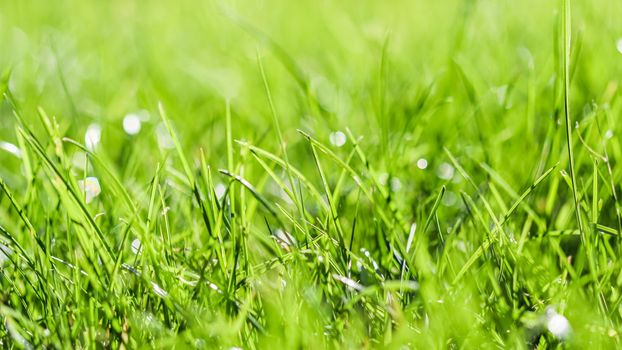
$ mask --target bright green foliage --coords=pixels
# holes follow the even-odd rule
[[[580,1],[559,0],[325,1],[51,1],[3,0],[0,4],[0,343],[8,348],[207,348],[280,349],[363,348],[416,349],[559,348],[595,349],[622,347],[622,278],[621,149],[622,2],[618,0]]]

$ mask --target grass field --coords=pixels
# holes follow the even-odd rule
[[[3,348],[139,348],[272,349],[373,348],[400,349],[605,349],[622,347],[622,186],[621,146],[622,2],[618,0],[582,1],[559,0],[325,1],[49,1],[0,1],[0,337]]]

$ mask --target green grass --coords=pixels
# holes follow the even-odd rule
[[[53,4],[10,0],[0,2],[0,343],[6,348],[195,348],[292,349],[297,348],[484,349],[622,348],[622,217],[619,194],[622,177],[620,134],[622,58],[621,2],[453,0],[435,1],[176,1],[58,1]]]

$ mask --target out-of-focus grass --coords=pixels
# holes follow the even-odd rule
[[[572,2],[572,16],[563,18],[564,1],[362,1],[104,2],[57,1],[52,4],[11,0],[0,3],[0,245],[1,250],[0,337],[7,347],[56,347],[353,348],[619,348],[622,294],[620,187],[620,77],[622,73],[622,2]]]

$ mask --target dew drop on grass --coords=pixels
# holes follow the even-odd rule
[[[208,286],[213,290],[219,293],[223,293],[222,292],[218,286],[211,282],[208,282]]]
[[[455,242],[455,245],[458,250],[464,253],[468,252],[467,251],[466,243],[462,240],[459,240]]]
[[[335,113],[339,111],[339,104],[340,100],[339,97],[340,93],[336,86],[326,78],[321,76],[313,78],[311,82],[311,87],[315,93],[318,101],[323,108],[331,112]]]
[[[619,38],[616,43],[616,47],[618,51],[618,52],[622,54],[622,38]]]
[[[174,145],[173,140],[170,135],[164,123],[159,123],[156,127],[155,131],[158,144],[158,146],[162,149],[170,149],[174,148]]]
[[[215,185],[214,190],[215,193],[218,200],[221,201],[224,196],[227,190],[227,188],[224,184],[220,183],[219,183]]]
[[[85,199],[87,204],[92,202],[94,198],[98,196],[101,192],[100,183],[96,177],[88,177],[84,180],[78,180],[77,182],[80,189],[85,195]]]
[[[280,198],[285,202],[290,205],[291,205],[295,204],[291,197],[290,196],[280,185],[273,181],[271,181],[268,186],[268,191],[275,196],[276,196]],[[292,186],[289,180],[285,179],[284,181],[283,179],[283,184],[288,188],[298,188],[293,186]]]
[[[134,254],[139,254],[140,251],[142,246],[141,243],[141,242],[138,238],[133,240],[131,245],[131,249]]]
[[[451,165],[447,163],[441,163],[437,169],[437,173],[436,171],[438,177],[444,180],[449,180],[453,177],[454,173],[454,167]]]
[[[168,292],[161,287],[157,284],[155,282],[151,282],[152,287],[154,292],[161,297],[165,297],[168,296]]]
[[[406,246],[406,250],[407,254],[409,252],[412,245],[415,233],[416,233],[417,225],[416,223],[413,223],[411,226],[408,237]]]
[[[388,173],[382,173],[378,175],[378,181],[379,181],[381,185],[386,186],[388,181],[389,175]]]
[[[141,129],[141,118],[137,114],[131,113],[127,115],[126,115],[123,120],[123,128],[125,132],[129,135],[135,135],[139,133]]]
[[[375,260],[374,260],[369,251],[365,248],[361,248],[360,250],[367,258],[371,263],[372,264],[374,269],[377,270],[378,270],[379,266]]]
[[[382,173],[378,175],[378,179],[379,183],[383,186],[385,186],[389,185],[391,190],[391,191],[395,192],[399,191],[402,187],[402,183],[400,179],[396,177],[390,177],[388,173]]]
[[[496,95],[497,101],[499,105],[503,105],[505,103],[508,90],[508,85],[503,85],[501,86],[492,88],[493,93]]]
[[[7,317],[4,325],[12,339],[16,342],[14,343],[21,345],[21,348],[29,349],[33,348],[31,344],[24,337],[18,329],[19,328],[15,325],[16,323],[11,317]]]
[[[546,312],[546,319],[547,317],[546,326],[550,333],[560,340],[564,340],[569,338],[571,334],[571,329],[570,322],[564,316],[559,314],[553,309],[549,308]]]
[[[288,248],[290,246],[296,246],[297,242],[295,238],[290,234],[286,232],[281,229],[277,229],[274,231],[274,235],[277,240],[284,249]]]
[[[96,149],[96,148],[99,144],[101,139],[101,127],[100,125],[96,123],[91,123],[87,128],[85,135],[85,145],[88,149],[92,151]]]
[[[15,145],[11,143],[8,142],[0,141],[0,149],[2,149],[18,158],[21,158],[22,154],[21,150]]]
[[[87,165],[87,156],[85,152],[81,152],[79,151],[75,153],[74,153],[72,157],[72,163],[74,167],[78,169],[85,170],[85,165]]]
[[[10,257],[13,253],[12,249],[7,246],[3,244],[0,244],[0,266],[4,265],[7,261],[10,261]]]
[[[362,285],[355,281],[347,277],[341,275],[335,274],[331,275],[338,281],[344,284],[348,287],[354,290],[360,291],[364,289]]]
[[[341,131],[336,131],[331,133],[330,132],[329,139],[330,143],[333,145],[337,147],[341,147],[346,144],[347,139],[345,134]]]
[[[441,203],[445,206],[450,207],[456,204],[457,202],[457,197],[455,193],[450,191],[447,191],[443,197],[441,201]]]
[[[423,170],[427,168],[428,164],[427,160],[424,158],[420,158],[417,162],[416,164],[419,169]]]
[[[612,130],[610,129],[606,131],[605,136],[606,139],[610,139],[612,138],[614,134]]]
[[[392,192],[397,192],[402,188],[402,184],[400,180],[398,178],[394,177],[393,177],[390,182]]]

